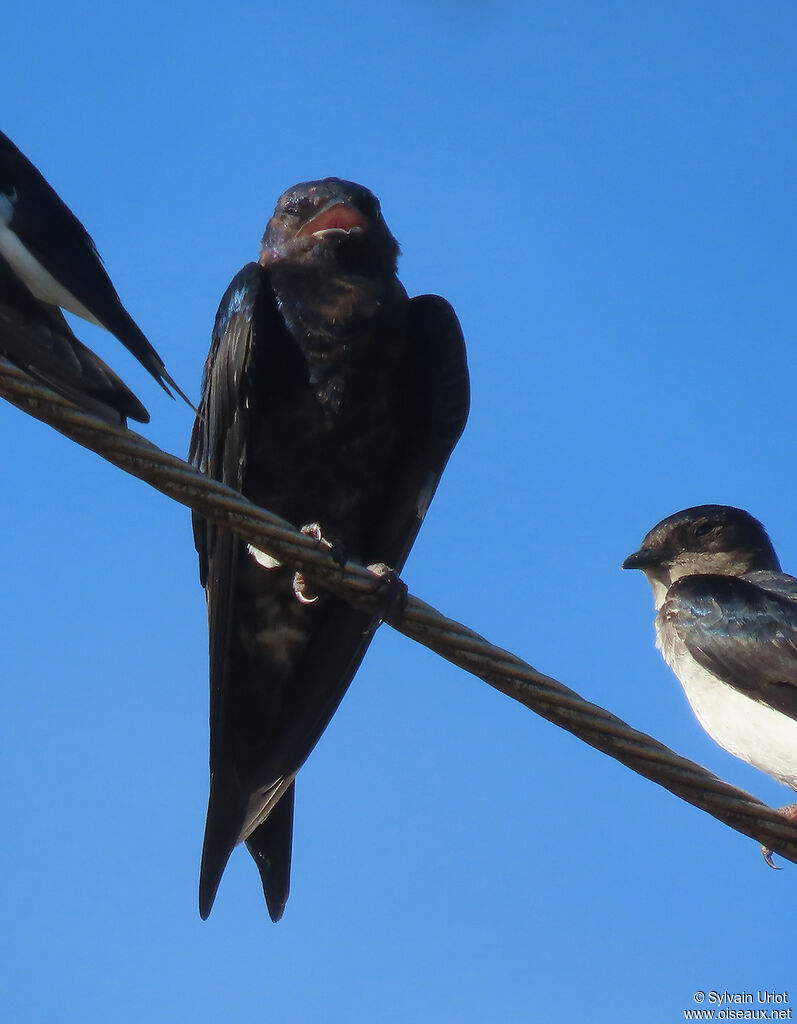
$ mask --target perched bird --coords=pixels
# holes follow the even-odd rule
[[[60,307],[106,329],[118,338],[170,395],[169,386],[188,401],[167,372],[159,355],[124,308],[103,266],[94,244],[84,227],[46,181],[37,169],[5,135],[0,132],[0,265],[11,270],[35,300],[48,310],[38,316],[42,320]],[[15,297],[7,288],[8,275],[3,273],[0,299],[7,307],[14,305]],[[80,361],[86,363],[88,350],[81,347]],[[0,333],[0,353],[3,349],[3,337]],[[73,389],[74,379],[67,385]]]
[[[377,199],[363,186],[333,178],[296,185],[281,196],[265,231],[258,263],[249,263],[235,276],[222,300],[215,322],[189,458],[197,467],[307,531],[340,543],[349,558],[401,570],[447,461],[466,423],[469,401],[468,375],[462,331],[452,307],[438,295],[408,298],[395,273],[399,247],[384,222]],[[289,890],[295,776],[336,710],[370,642],[379,621],[324,592],[311,593],[301,575],[195,515],[194,534],[208,607],[210,643],[211,786],[200,878],[200,914],[207,918],[231,850],[243,839],[256,862],[272,920],[281,918]]]
[[[704,505],[681,511],[663,520],[646,535],[639,550],[624,560],[623,569],[642,569],[652,587],[657,613],[655,623],[658,649],[681,682],[689,702],[703,728],[722,748],[797,790],[797,578],[782,573],[777,555],[763,526],[744,510],[720,505]],[[797,821],[797,803],[780,810],[784,815]]]

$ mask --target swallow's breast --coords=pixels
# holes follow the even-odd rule
[[[708,734],[724,749],[790,787],[797,790],[797,721],[771,707],[767,703],[753,699],[701,666],[689,652],[672,627],[666,624],[661,627],[657,622],[657,642],[667,663],[675,673],[698,720]]]

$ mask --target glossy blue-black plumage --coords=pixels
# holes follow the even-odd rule
[[[376,199],[364,188],[335,178],[296,186],[282,197],[265,235],[260,263],[247,265],[232,281],[220,305],[204,377],[201,404],[192,439],[191,458],[199,467],[299,526],[317,521],[330,539],[341,541],[350,558],[402,567],[430,499],[468,413],[468,382],[462,334],[452,308],[436,295],[408,299],[394,272],[398,247],[383,222]],[[229,853],[244,838],[258,867],[271,917],[278,920],[287,899],[295,775],[327,725],[367,649],[378,622],[326,593],[309,606],[297,600],[292,570],[283,566],[264,568],[234,536],[195,517],[194,527],[209,615],[211,702],[211,789],[200,882],[200,912],[207,917]]]

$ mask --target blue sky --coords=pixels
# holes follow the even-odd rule
[[[468,343],[473,395],[471,418],[404,573],[413,592],[705,766],[777,806],[790,792],[716,747],[699,729],[674,678],[653,649],[652,599],[642,579],[618,568],[653,523],[679,508],[707,501],[745,506],[766,524],[786,569],[797,572],[795,457],[795,57],[797,14],[792,3],[454,3],[256,3],[22,4],[4,6],[3,127],[90,228],[121,296],[183,387],[196,397],[216,305],[233,274],[253,256],[277,196],[294,182],[334,174],[372,187],[402,248],[401,276],[410,293],[440,292],[457,308]],[[15,1021],[211,1022],[240,1018],[303,1022],[681,1021],[695,991],[787,989],[795,976],[792,943],[797,867],[768,871],[755,845],[384,627],[338,713],[298,779],[292,896],[280,925],[269,923],[254,866],[241,850],[232,857],[209,922],[200,922],[195,899],[207,792],[206,620],[187,511],[6,405],[1,405],[4,673],[0,722],[0,980],[0,1017]],[[172,452],[186,452],[192,415],[165,396],[112,337],[81,323],[79,336],[102,353],[151,409],[146,436]]]

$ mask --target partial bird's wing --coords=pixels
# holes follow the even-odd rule
[[[258,264],[250,263],[236,275],[222,298],[215,320],[210,350],[204,368],[200,406],[193,428],[188,459],[200,471],[237,489],[242,488],[245,476],[246,449],[249,415],[246,391],[251,385],[253,346],[254,309],[261,292],[268,289],[267,276]],[[217,539],[221,531],[195,512],[193,516],[194,537],[199,559],[201,584],[207,587],[212,567],[215,581],[222,570],[229,571],[229,564],[218,564]]]
[[[45,305],[34,298],[0,256],[0,354],[79,406],[111,422],[122,423],[128,418],[144,423],[149,421],[147,410],[109,367],[75,337],[58,308]]]
[[[464,429],[469,410],[469,379],[463,334],[455,311],[445,299],[434,295],[411,297],[408,305],[407,340],[401,387],[402,442],[389,475],[390,485],[384,499],[383,514],[374,519],[372,540],[367,546],[366,561],[383,561],[397,571],[402,569],[453,449]]]
[[[6,222],[24,247],[58,282],[80,302],[86,305],[86,296],[109,289],[116,294],[100,259],[95,244],[83,225],[27,157],[4,135],[0,132],[0,194],[7,200],[11,216]]]
[[[684,577],[671,586],[659,614],[661,620],[672,628],[691,654],[700,665],[750,698],[763,702],[797,720],[797,603],[769,587],[765,589],[745,578],[712,575]]]
[[[762,589],[797,602],[797,578],[781,572],[769,570],[757,570],[746,574],[741,578],[756,585]]]
[[[201,400],[191,439],[189,461],[204,473],[242,491],[246,478],[251,399],[257,372],[255,356],[268,346],[269,326],[274,333],[283,330],[267,275],[257,263],[249,263],[235,276],[221,301],[213,329],[211,346],[204,372]],[[235,686],[230,663],[230,646],[235,625],[238,570],[243,544],[233,533],[216,527],[195,513],[193,519],[195,544],[199,557],[200,579],[206,590],[208,606],[211,745],[210,751],[211,789],[200,879],[200,913],[204,919],[209,914],[225,864],[243,829],[247,797],[237,776],[235,752],[236,730],[230,719],[230,698]],[[285,901],[280,895],[282,878],[289,875],[293,795],[292,785],[284,801],[286,813],[277,817],[267,831],[280,833],[268,837],[279,845],[281,855],[273,858],[254,855],[262,876],[272,917],[279,917]]]
[[[189,461],[204,473],[238,490],[242,490],[245,480],[250,409],[248,392],[251,388],[255,347],[255,306],[273,301],[264,271],[254,262],[242,269],[232,281],[221,302],[214,326],[210,350],[204,371],[201,402],[191,437]],[[195,512],[192,517],[195,543],[199,557],[200,581],[207,590],[210,642],[211,722],[223,723],[223,693],[228,671],[227,657],[237,564],[242,542],[231,532],[219,529]],[[212,744],[224,731],[220,729],[211,738]]]
[[[4,135],[0,132],[0,198],[8,215],[0,218],[0,227],[12,232],[19,242],[4,251],[17,275],[24,279],[22,268],[13,266],[16,259],[32,257],[79,306],[62,297],[57,303],[79,316],[86,316],[116,336],[170,395],[168,384],[190,405],[189,401],[166,370],[161,357],[123,306],[98,253],[95,244],[83,225],[27,157]]]

